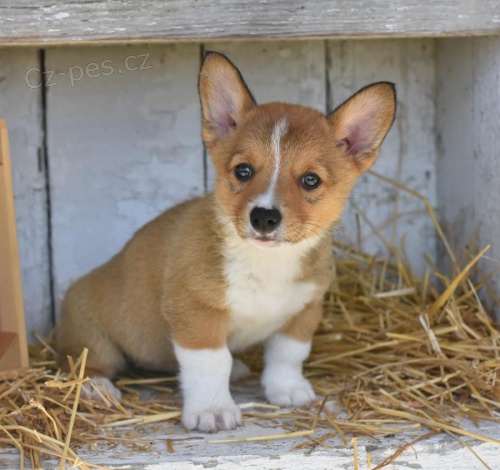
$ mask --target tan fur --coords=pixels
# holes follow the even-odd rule
[[[223,299],[225,281],[222,274],[221,246],[222,238],[218,225],[213,223],[216,219],[214,197],[212,195],[184,203],[163,214],[139,230],[121,252],[104,265],[87,274],[70,287],[63,302],[59,334],[59,353],[62,366],[66,355],[78,356],[84,346],[89,347],[88,367],[99,370],[106,376],[112,376],[124,366],[123,355],[142,367],[158,370],[175,369],[175,364],[169,338],[174,333],[179,343],[199,347],[216,347],[225,341],[224,333],[227,329],[227,313],[224,308]],[[221,318],[218,324],[213,318]]]
[[[80,279],[70,287],[63,302],[59,333],[59,364],[64,367],[67,355],[78,356],[84,346],[89,348],[88,366],[95,373],[112,377],[130,361],[142,367],[158,370],[175,370],[176,366],[171,341],[189,349],[220,348],[227,344],[231,325],[231,313],[225,302],[227,283],[224,274],[224,246],[228,233],[226,224],[232,224],[240,237],[245,238],[250,202],[266,190],[273,168],[271,137],[276,122],[286,117],[287,130],[281,142],[283,158],[276,189],[283,216],[284,242],[293,244],[319,237],[320,241],[312,247],[302,261],[301,280],[314,282],[318,289],[314,299],[280,331],[303,342],[310,341],[321,317],[321,302],[330,280],[331,232],[342,211],[356,178],[373,164],[383,140],[393,121],[395,109],[394,91],[389,84],[378,84],[364,90],[327,117],[317,111],[302,106],[274,103],[257,106],[235,67],[221,55],[211,54],[206,59],[200,75],[200,95],[202,106],[203,136],[217,171],[216,192],[179,205],[161,215],[139,230],[119,254],[108,262]],[[366,108],[377,115],[370,139],[366,142],[359,139],[353,145],[357,123]],[[252,164],[256,174],[251,181],[242,183],[235,178],[234,167],[240,163]],[[306,172],[315,172],[323,183],[313,191],[305,191],[298,182]],[[216,102],[227,89],[232,113],[221,126],[216,125],[226,102]],[[365,131],[364,122],[359,129]]]

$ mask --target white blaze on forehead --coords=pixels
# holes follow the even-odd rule
[[[269,186],[266,192],[259,197],[255,202],[255,206],[267,208],[272,208],[275,197],[275,189],[279,174],[281,163],[281,153],[280,144],[281,140],[288,130],[288,123],[286,118],[282,118],[274,126],[271,138],[271,143],[274,159],[273,171],[271,177]]]

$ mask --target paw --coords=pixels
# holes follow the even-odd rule
[[[213,432],[233,429],[242,424],[242,418],[240,409],[234,404],[233,405],[215,408],[209,408],[201,410],[192,410],[188,408],[183,408],[182,419],[183,425],[189,430],[197,429],[206,432]]]
[[[106,404],[105,400],[103,398],[107,399],[112,402],[108,397],[112,397],[119,402],[121,402],[122,396],[120,391],[107,377],[94,377],[83,384],[81,394],[82,398]]]
[[[288,406],[298,407],[306,405],[317,399],[315,393],[309,381],[302,377],[288,384],[280,383],[269,384],[265,389],[265,393],[266,397],[271,404],[282,407],[290,407]]]
[[[245,378],[249,376],[251,372],[249,368],[245,363],[238,359],[234,359],[232,365],[230,380],[231,382],[235,382]]]

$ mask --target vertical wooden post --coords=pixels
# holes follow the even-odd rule
[[[27,340],[23,305],[20,268],[14,204],[14,199],[7,127],[5,120],[0,120],[0,371],[10,370],[28,367],[28,359]]]

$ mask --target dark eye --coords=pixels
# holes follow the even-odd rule
[[[253,173],[252,167],[249,165],[245,163],[236,166],[234,170],[235,175],[238,180],[243,182],[247,181],[252,177]]]
[[[316,174],[312,173],[306,173],[302,178],[300,182],[301,186],[305,189],[308,190],[312,190],[317,188],[321,183],[321,179]]]

